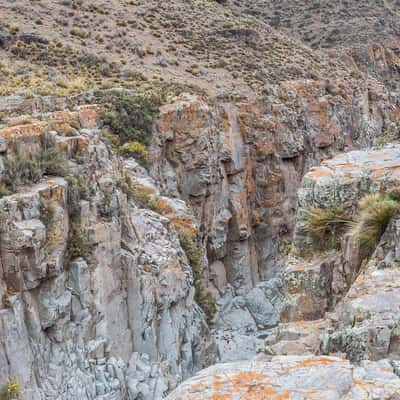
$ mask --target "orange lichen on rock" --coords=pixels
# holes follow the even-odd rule
[[[296,363],[296,368],[299,367],[319,367],[323,365],[328,365],[332,364],[332,365],[336,364],[341,361],[345,364],[346,364],[350,365],[348,361],[344,359],[343,360],[333,359],[328,357],[324,357],[323,356],[319,357],[311,357],[300,361]]]
[[[98,112],[98,107],[96,106],[87,106],[80,108],[78,112],[78,118],[82,128],[89,129],[93,129],[97,127],[99,122],[98,119],[99,119]]]
[[[290,399],[290,391],[280,388],[271,383],[268,376],[254,371],[244,371],[246,372],[241,372],[231,377],[230,380],[232,386],[232,390],[239,394],[243,400],[262,400],[266,399],[277,400],[281,400]]]
[[[157,122],[157,126],[160,133],[167,135],[173,133],[177,133],[184,136],[192,135],[193,136],[199,135],[207,126],[208,122],[207,116],[209,111],[208,107],[204,102],[194,96],[192,99],[188,100],[184,98],[181,98],[173,104],[161,107]]]
[[[232,400],[232,395],[228,393],[214,393],[211,398],[211,400]]]
[[[52,117],[54,121],[62,122],[70,124],[77,124],[78,122],[77,114],[75,112],[65,111],[56,111],[52,114],[51,118]]]
[[[75,128],[72,127],[71,124],[65,121],[54,121],[50,124],[50,128],[55,131],[59,134],[63,136],[73,136],[78,134]]]
[[[183,232],[193,238],[197,236],[197,230],[194,224],[192,219],[189,216],[185,215],[179,215],[171,218],[172,223],[178,230]]]
[[[271,142],[264,138],[257,142],[256,147],[257,156],[261,158],[267,157],[268,156],[274,153],[274,148]]]
[[[0,130],[0,137],[2,137],[9,143],[15,140],[20,139],[25,140],[23,139],[28,138],[37,137],[43,134],[43,124],[39,122],[35,123],[20,125],[12,127],[4,128]]]
[[[323,177],[329,177],[333,175],[333,172],[329,169],[325,167],[321,167],[317,168],[313,168],[307,175],[308,178],[312,178],[317,179]]]

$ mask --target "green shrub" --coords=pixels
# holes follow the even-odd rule
[[[9,191],[4,183],[0,183],[0,198],[1,198],[10,194],[10,191]]]
[[[308,232],[314,248],[320,250],[338,249],[340,246],[340,238],[344,233],[346,228],[352,219],[343,210],[343,209],[337,206],[326,208],[312,208],[306,211],[306,228]]]
[[[80,221],[79,219],[73,219],[71,222],[68,241],[67,246],[67,251],[70,257],[73,258],[82,257],[87,259],[90,254],[90,247],[88,241],[83,232]]]
[[[37,183],[45,174],[57,176],[64,176],[68,173],[68,169],[66,157],[57,147],[54,138],[49,135],[45,134],[41,136],[41,143],[40,152],[34,153],[22,154],[18,144],[14,142],[13,149],[13,155],[4,157],[4,170],[5,172],[3,177],[5,188],[13,192],[21,185],[28,184]]]
[[[203,253],[201,248],[194,238],[181,231],[179,233],[179,239],[182,249],[184,250],[192,269],[194,278],[195,294],[195,299],[205,313],[209,323],[211,323],[213,319],[217,309],[215,301],[211,294],[205,290],[202,283],[203,273]]]
[[[23,393],[22,387],[19,381],[15,379],[9,379],[5,385],[3,387],[0,392],[0,399],[3,400],[15,400],[22,399],[22,391]]]
[[[40,160],[41,168],[44,174],[56,176],[66,176],[68,172],[68,168],[67,161],[65,154],[60,151],[57,147],[55,139],[50,135],[45,134],[41,136],[41,149]]]
[[[292,243],[286,243],[284,248],[286,256],[287,255],[289,255],[292,251],[293,248]]]
[[[83,231],[81,221],[81,200],[89,200],[93,194],[88,183],[88,177],[83,175],[71,176],[67,177],[68,183],[68,212],[70,223],[67,245],[67,251],[70,257],[73,258],[82,257],[88,259],[92,250],[91,246]]]
[[[400,190],[398,189],[392,189],[387,192],[386,197],[388,200],[392,200],[398,202],[400,202]]]
[[[372,254],[376,247],[381,237],[385,231],[391,219],[399,211],[399,203],[381,194],[371,194],[362,198],[359,203],[359,211],[355,218],[354,222],[351,223],[350,228],[347,234],[350,238],[358,243],[363,256],[366,257]]]
[[[103,115],[104,122],[110,127],[111,132],[119,136],[121,144],[132,141],[136,141],[146,146],[150,144],[152,132],[153,117],[159,106],[159,104],[154,98],[142,96],[131,96],[123,92],[114,92],[112,96],[110,110]]]
[[[112,194],[108,192],[104,192],[97,206],[98,206],[99,213],[103,218],[110,219],[112,216],[113,211],[112,208]]]
[[[136,205],[140,208],[144,208],[156,212],[160,212],[160,208],[150,195],[145,191],[143,187],[132,181],[129,176],[124,176],[124,178],[119,181],[118,184],[123,193],[127,195],[128,199],[133,200]]]
[[[43,172],[40,165],[38,156],[30,154],[26,156],[22,156],[18,146],[15,147],[13,156],[8,156],[4,158],[4,170],[5,172],[3,177],[6,188],[13,192],[21,185],[31,183],[35,183],[39,181],[43,174]]]
[[[124,156],[129,157],[133,157],[141,163],[144,164],[147,162],[148,158],[148,151],[145,145],[144,145],[137,141],[131,141],[133,142],[128,142],[119,147],[118,152]]]

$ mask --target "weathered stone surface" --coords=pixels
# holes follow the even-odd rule
[[[391,114],[382,97],[368,99],[368,93],[347,87],[342,82],[329,82],[331,89],[327,92],[326,83],[307,81],[285,83],[278,87],[273,87],[268,105],[242,101],[234,105],[229,103],[219,104],[208,102],[195,96],[183,95],[175,103],[162,107],[157,121],[151,157],[154,161],[152,175],[160,181],[162,191],[173,197],[180,197],[189,202],[193,209],[201,230],[204,242],[208,247],[210,265],[217,260],[224,264],[229,284],[244,287],[254,287],[259,281],[271,278],[280,268],[285,243],[291,238],[296,204],[296,191],[304,174],[312,166],[341,150],[371,144],[375,138],[380,136],[384,125],[390,123]],[[379,84],[369,81],[368,88],[378,91],[385,91]],[[370,115],[365,106],[370,100],[374,103]],[[285,93],[285,100],[279,93]],[[350,119],[350,114],[357,117]]]
[[[283,298],[283,283],[281,279],[276,278],[269,281],[261,283],[252,289],[235,291],[231,286],[227,286],[218,301],[218,312],[216,317],[214,337],[217,345],[218,355],[219,359],[224,362],[249,359],[262,350],[264,342],[264,338],[270,333],[270,328],[276,325],[279,321],[279,314],[282,306]]]
[[[306,264],[297,259],[284,270],[286,245],[293,231],[297,189],[304,173],[313,165],[341,150],[371,143],[391,118],[381,95],[369,100],[374,112],[368,113],[362,89],[346,88],[337,83],[327,95],[326,84],[311,82],[282,83],[288,101],[278,100],[278,88],[274,87],[268,105],[244,100],[235,104],[217,104],[186,95],[162,109],[156,122],[151,152],[154,163],[152,177],[132,159],[119,162],[101,139],[96,108],[83,107],[71,112],[54,113],[32,124],[2,129],[0,133],[6,144],[0,158],[13,153],[12,140],[20,141],[22,150],[40,150],[40,135],[48,129],[69,160],[72,173],[81,179],[83,198],[72,197],[72,181],[46,177],[39,184],[22,188],[19,192],[0,199],[2,223],[0,231],[1,268],[0,272],[1,318],[3,339],[0,346],[0,380],[15,375],[27,389],[27,399],[91,399],[118,400],[133,399],[158,400],[217,357],[224,362],[252,359],[256,353],[279,354],[314,354],[319,352],[321,332],[332,335],[322,341],[322,350],[346,352],[336,345],[334,327],[344,323],[338,313],[332,320],[318,320],[332,309],[348,287],[348,260],[344,254]],[[194,237],[198,234],[206,250],[203,285],[216,298],[218,305],[213,334],[209,334],[204,314],[194,300],[195,289],[192,271],[179,242],[177,230]],[[368,188],[383,188],[395,181],[397,147],[382,149],[377,162],[385,166],[370,171],[375,159],[365,162],[362,156],[352,156],[362,167],[362,173],[354,173],[354,182],[369,175]],[[124,176],[130,177],[132,182],[149,197],[158,213],[140,208],[121,190]],[[85,250],[71,258],[70,240],[77,220]],[[395,358],[397,344],[394,338],[391,351],[369,352],[372,359]],[[336,386],[327,390],[315,389],[320,398],[345,398]],[[280,396],[294,389],[280,378],[271,384]],[[334,183],[352,187],[352,177],[344,173]],[[350,381],[347,390],[357,398],[357,384]],[[300,376],[313,376],[314,369],[300,371]],[[359,190],[349,201],[352,206],[363,190]],[[363,366],[359,373],[366,376],[369,372]],[[335,167],[343,168],[340,156]],[[280,319],[294,323],[278,325]],[[358,118],[350,117],[356,108]],[[272,360],[269,369],[278,368]]]
[[[332,307],[333,295],[332,281],[333,279],[336,259],[335,255],[318,259],[311,262],[307,262],[303,259],[289,258],[284,274],[285,286],[285,299],[281,311],[280,318],[281,322],[316,320],[323,317],[325,313]]]
[[[299,321],[287,323],[280,323],[278,327],[275,328],[273,333],[266,338],[265,343],[265,348],[263,352],[268,355],[316,355],[320,353],[321,339],[322,335],[327,334],[333,330],[332,326],[333,324],[326,314],[324,319],[309,321]]]
[[[339,204],[344,207],[352,207],[364,193],[372,192],[382,190],[399,184],[400,180],[400,146],[390,144],[378,150],[362,150],[345,153],[340,154],[329,160],[324,161],[320,166],[313,168],[305,175],[300,189],[298,193],[300,207],[309,206],[321,206],[326,207]]]
[[[309,400],[313,399],[328,400],[357,400],[377,398],[382,399],[395,399],[400,390],[400,380],[389,361],[383,360],[378,363],[365,363],[360,367],[354,368],[348,361],[332,357],[283,356],[275,357],[269,362],[258,360],[226,364],[218,364],[202,371],[194,377],[185,382],[175,391],[168,396],[167,400],[211,400],[220,399],[233,400],[290,399]]]
[[[340,351],[347,354],[350,359],[357,361],[366,359],[377,360],[384,358],[400,359],[399,335],[400,317],[400,297],[399,292],[400,272],[399,268],[400,256],[400,250],[398,246],[398,239],[400,232],[400,222],[397,217],[391,224],[382,239],[372,258],[353,284],[343,301],[337,306],[335,313],[338,321],[336,330],[324,338],[324,351],[335,352]]]
[[[95,108],[82,108],[77,112],[64,112],[47,115],[46,123],[23,127],[5,128],[0,132],[0,136],[29,146],[30,151],[40,151],[40,135],[51,126],[59,146],[70,160],[70,169],[76,180],[45,176],[38,184],[24,186],[17,193],[1,197],[0,205],[0,383],[6,382],[8,378],[19,379],[27,400],[50,399],[159,400],[185,378],[207,365],[211,360],[208,350],[210,339],[204,314],[194,300],[193,274],[185,254],[180,245],[177,230],[183,227],[196,233],[197,227],[184,201],[160,196],[155,183],[133,160],[126,162],[127,168],[124,172],[134,180],[154,187],[154,201],[162,201],[164,216],[138,207],[116,184],[122,180],[120,162],[100,139]],[[66,137],[72,124],[79,130]],[[80,163],[73,161],[76,154],[80,154]]]
[[[329,160],[324,161],[319,167],[314,167],[305,175],[298,193],[298,208],[294,233],[293,252],[299,254],[306,254],[313,259],[308,261],[298,257],[289,257],[284,272],[286,296],[281,315],[282,322],[319,319],[323,317],[326,311],[331,311],[337,303],[341,300],[357,277],[361,263],[360,253],[357,244],[343,238],[340,251],[333,251],[329,253],[318,254],[312,243],[308,233],[306,220],[307,210],[313,207],[327,208],[334,206],[339,206],[350,213],[355,210],[360,199],[366,194],[386,191],[400,186],[400,176],[398,172],[400,165],[400,145],[390,144],[380,149],[356,151],[340,154]]]

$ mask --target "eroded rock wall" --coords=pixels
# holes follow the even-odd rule
[[[209,101],[195,96],[182,96],[173,103],[162,107],[157,119],[151,155],[153,161],[152,176],[159,181],[162,192],[171,197],[182,198],[191,206],[198,222],[200,236],[207,250],[208,267],[204,274],[205,286],[218,300],[219,309],[215,321],[217,332],[218,353],[223,360],[230,361],[246,358],[258,351],[268,330],[278,323],[284,295],[282,274],[292,238],[297,204],[297,192],[304,174],[313,166],[341,151],[368,146],[377,141],[385,142],[388,127],[394,125],[399,111],[393,94],[389,94],[383,85],[371,79],[361,85],[350,82],[332,82],[310,81],[289,82],[271,87],[262,102],[253,102],[246,99]],[[395,126],[394,135],[399,134]]]
[[[3,196],[0,200],[0,299],[0,381],[19,379],[26,399],[160,399],[181,381],[208,364],[208,329],[203,312],[195,302],[192,270],[180,245],[177,232],[170,219],[154,212],[139,208],[123,189],[122,184],[127,177],[152,184],[145,171],[130,159],[123,165],[101,138],[96,108],[81,108],[78,112],[48,114],[29,124],[0,130],[1,146],[0,163],[12,155],[17,144],[21,152],[41,151],[40,137],[46,132],[54,137],[57,147],[68,156],[70,173],[68,179],[44,176],[38,184],[19,187],[16,193]],[[169,210],[174,215],[188,212],[183,202],[171,200]]]
[[[182,97],[173,104],[162,107],[158,120],[152,153],[155,164],[151,173],[160,180],[161,190],[169,195],[187,200],[192,207],[200,225],[200,233],[207,246],[209,265],[209,280],[214,282],[215,289],[221,290],[226,281],[236,287],[252,287],[259,282],[273,277],[279,269],[285,243],[289,242],[293,229],[296,204],[296,191],[305,172],[325,159],[340,151],[369,145],[382,136],[385,129],[397,116],[398,111],[384,87],[375,81],[366,81],[363,87],[353,88],[349,82],[326,82],[303,81],[286,83],[278,87],[270,87],[271,93],[262,104],[245,100],[232,103],[211,102],[192,96]],[[223,263],[225,274],[221,271]]]

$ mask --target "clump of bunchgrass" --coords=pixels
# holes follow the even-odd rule
[[[359,245],[363,256],[365,257],[370,255],[375,249],[381,237],[385,231],[391,219],[399,211],[399,205],[398,201],[393,200],[388,196],[381,194],[369,194],[362,198],[359,203],[359,210],[347,233],[348,237]]]
[[[37,183],[44,175],[61,176],[66,176],[68,172],[68,165],[66,156],[58,147],[54,138],[48,134],[43,134],[40,138],[41,142],[40,151],[34,152],[23,153],[19,145],[16,141],[13,145],[13,155],[7,155],[3,160],[4,166],[4,170],[2,188],[3,194],[6,190],[14,193],[18,187],[25,184]]]
[[[311,240],[313,248],[319,250],[339,249],[340,245],[340,239],[344,233],[348,225],[351,221],[351,217],[339,206],[331,206],[333,207],[321,208],[314,207],[306,211],[305,219],[307,231]]]

